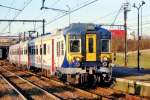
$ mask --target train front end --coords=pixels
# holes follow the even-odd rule
[[[111,79],[111,73],[112,75],[111,69],[111,65],[112,55],[110,51],[111,47],[111,32],[99,26],[92,24],[85,24],[77,23],[79,24],[74,24],[70,26],[68,30],[66,32],[66,58],[68,62],[68,67],[67,67],[60,70],[58,71],[62,73],[63,79],[64,79],[70,83],[75,84],[83,84],[85,83],[94,84],[94,85],[99,83],[103,81],[104,82],[109,83]]]

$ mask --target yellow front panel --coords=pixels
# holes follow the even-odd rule
[[[86,61],[96,61],[96,34],[86,34]]]

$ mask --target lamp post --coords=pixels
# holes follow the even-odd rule
[[[138,72],[140,69],[140,62],[139,64],[140,58],[140,47],[139,49],[140,45],[139,47],[140,40],[139,42],[140,38],[139,33],[139,11],[140,9],[145,3],[143,0],[140,5],[139,3],[139,6],[136,6],[135,2],[133,5],[133,7],[137,9],[138,13],[138,17],[137,30],[138,39],[137,42],[137,62]]]

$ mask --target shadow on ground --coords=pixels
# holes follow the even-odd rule
[[[148,74],[150,74],[150,69],[142,69],[138,70],[137,68],[132,68],[118,67],[113,67],[112,69],[113,77],[121,78],[129,76],[142,76]]]

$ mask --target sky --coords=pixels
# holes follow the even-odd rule
[[[128,2],[129,2],[129,11],[127,16],[128,34],[132,33],[133,31],[136,35],[137,33],[137,11],[138,10],[133,7],[133,3],[135,3],[138,7],[142,0],[45,0],[45,6],[48,7],[64,10],[69,11],[69,7],[71,12],[75,9],[80,7],[93,1],[97,1],[93,3],[74,12],[70,14],[70,22],[73,23],[85,23],[106,24],[111,24],[113,23],[119,25],[123,25],[124,21],[123,16],[123,9],[119,10],[123,4],[123,3]],[[22,10],[21,12],[16,10],[10,9],[3,7],[0,6],[0,19],[21,19],[28,20],[26,19],[35,20],[40,20],[45,19],[46,21],[46,26],[45,31],[47,32],[51,32],[56,29],[63,28],[69,25],[69,14],[62,12],[50,10],[44,10],[46,9],[41,10],[42,0],[0,0],[0,5],[11,7]],[[34,30],[38,31],[42,34],[42,26],[41,28],[42,23],[22,23],[24,22],[16,23],[12,23],[8,26],[8,22],[0,22],[0,35],[17,35],[21,32],[26,32],[30,30]],[[142,35],[145,36],[149,35],[150,37],[150,29],[149,31],[150,25],[150,10],[149,12],[150,6],[150,0],[143,0],[147,3],[146,4],[142,6]],[[65,15],[65,16],[59,19],[57,18],[63,15]],[[117,28],[119,27],[114,27]]]

